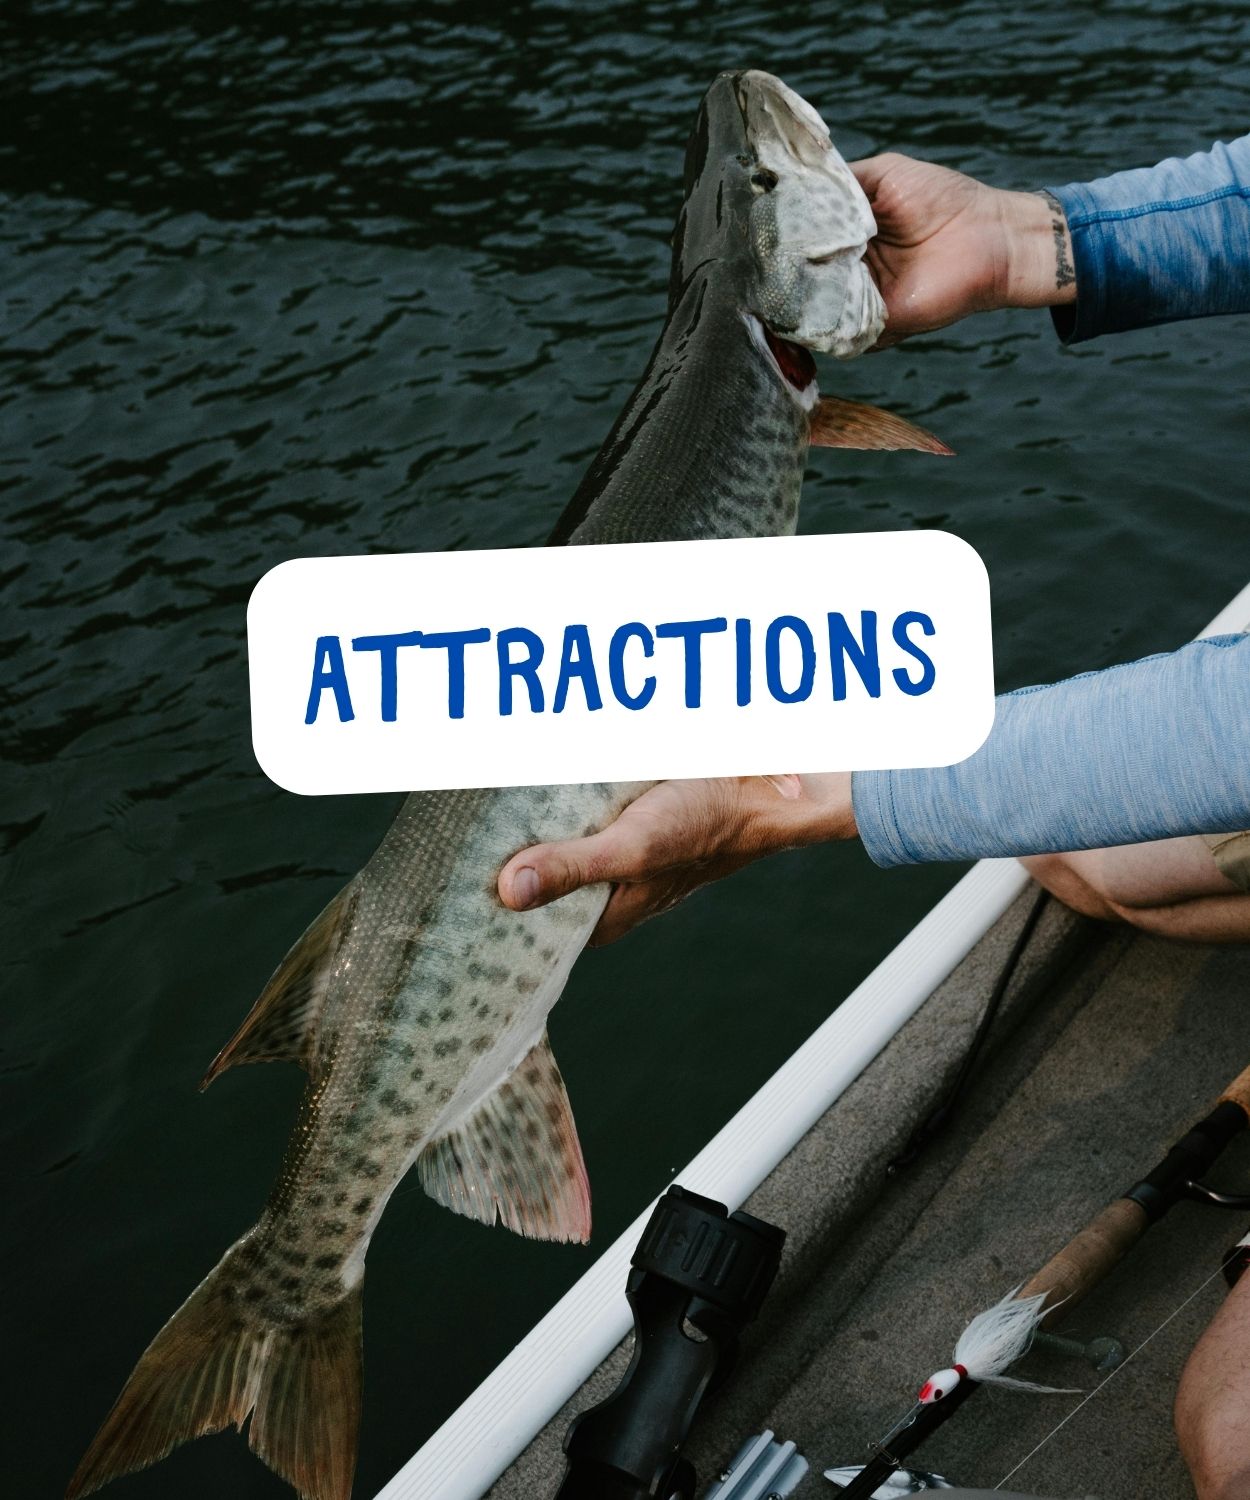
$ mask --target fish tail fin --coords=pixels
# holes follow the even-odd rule
[[[241,1424],[252,1414],[248,1440],[254,1452],[307,1500],[348,1500],[355,1463],[361,1387],[361,1282],[325,1311],[278,1319],[265,1313],[269,1290],[257,1296],[256,1260],[246,1236],[225,1257],[159,1332],[138,1363],[69,1484],[66,1500],[92,1493],[113,1478],[152,1465],[184,1441]]]

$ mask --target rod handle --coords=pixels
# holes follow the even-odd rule
[[[1120,1198],[1104,1209],[1062,1249],[1023,1287],[1018,1295],[1023,1298],[1041,1293],[1046,1295],[1048,1309],[1043,1319],[1043,1326],[1059,1321],[1098,1283],[1135,1243],[1150,1224],[1145,1210],[1133,1200]]]
[[[1246,1068],[1225,1090],[1221,1096],[1219,1103],[1230,1102],[1237,1104],[1250,1120],[1250,1068]]]

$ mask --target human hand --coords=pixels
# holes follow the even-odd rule
[[[998,190],[956,171],[892,152],[850,164],[872,207],[879,232],[868,244],[865,260],[885,300],[888,325],[877,347],[884,347],[909,336],[948,325],[971,313],[1005,307],[1043,307],[1076,300],[1070,236],[1062,206],[1047,194]]]
[[[585,885],[611,881],[615,887],[590,941],[596,945],[612,942],[651,916],[672,908],[699,886],[729,874],[760,856],[788,848],[855,835],[849,772],[823,775],[708,779],[660,782],[630,804],[612,824],[595,835],[533,846],[516,854],[499,873],[498,892],[504,906],[520,911],[542,906]]]

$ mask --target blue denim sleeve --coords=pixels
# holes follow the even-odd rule
[[[947,768],[856,773],[852,781],[854,811],[862,841],[876,864],[891,865],[1097,848],[1194,833],[1237,831],[1250,828],[1250,634],[1209,637],[1167,654],[998,697],[995,724],[985,744],[969,759]]]
[[[1071,233],[1077,295],[1075,306],[1053,309],[1056,327],[1065,343],[1077,343],[1102,334],[1181,319],[1250,311],[1250,134],[1184,159],[1170,158],[1153,167],[1121,172],[1092,182],[1049,189],[1064,207]]]

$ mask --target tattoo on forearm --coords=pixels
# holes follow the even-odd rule
[[[1051,210],[1056,261],[1055,278],[1056,289],[1062,289],[1074,283],[1076,279],[1075,270],[1070,256],[1065,213],[1062,205],[1055,195],[1046,190],[1041,190],[1040,195],[1047,203]]]

